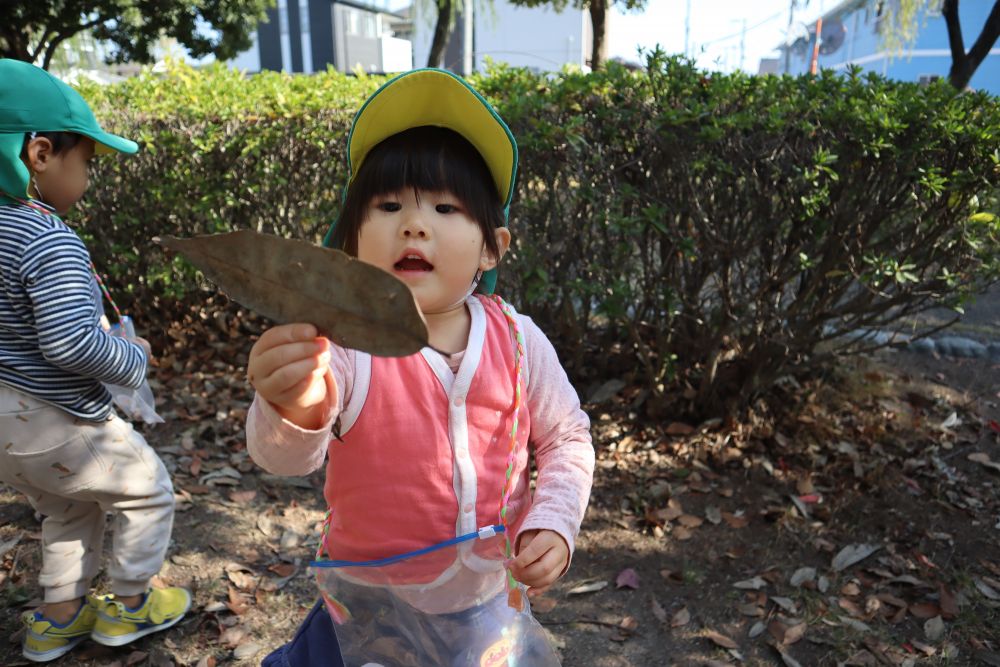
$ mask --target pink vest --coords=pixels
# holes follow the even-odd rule
[[[429,349],[404,358],[380,358],[357,352],[354,385],[342,418],[342,441],[332,440],[329,447],[325,494],[332,515],[327,544],[332,560],[368,561],[417,550],[499,522],[500,499],[506,470],[514,400],[514,344],[507,320],[495,302],[480,296],[467,300],[472,320],[467,350],[457,374],[453,374],[439,354]],[[479,548],[474,540],[459,549],[442,549],[439,557],[422,557],[417,571],[408,571],[408,583],[431,583],[459,561],[476,571],[495,571],[500,555],[495,548]],[[526,386],[522,386],[513,490],[507,514],[512,540],[530,505],[527,440],[531,425],[526,405]]]

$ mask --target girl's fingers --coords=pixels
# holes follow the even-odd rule
[[[558,577],[561,572],[563,564],[559,555],[555,550],[550,550],[537,560],[526,567],[521,568],[521,577],[519,580],[531,587],[539,587],[546,586],[554,582]]]
[[[320,377],[318,382],[315,374],[311,374],[284,392],[270,399],[273,404],[294,408],[310,407],[322,401],[329,392],[324,378]]]
[[[311,339],[304,342],[288,343],[268,349],[249,362],[248,369],[253,375],[255,381],[262,381],[274,374],[284,367],[302,360],[324,358],[329,363],[329,355],[326,351],[326,339]]]
[[[259,393],[272,402],[281,402],[276,398],[287,393],[297,385],[304,380],[310,380],[316,373],[321,376],[329,362],[328,356],[324,354],[319,357],[311,356],[282,366],[265,377],[256,379],[256,386]]]
[[[298,323],[296,324],[280,325],[265,331],[254,345],[250,354],[251,359],[262,354],[275,347],[291,343],[304,342],[314,339],[319,335],[314,325]]]

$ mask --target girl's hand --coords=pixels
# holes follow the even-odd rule
[[[549,530],[531,530],[520,533],[517,554],[512,564],[511,571],[516,580],[529,587],[528,595],[532,597],[542,594],[562,575],[569,561],[569,549],[564,539],[556,532]]]
[[[329,340],[319,336],[316,328],[309,324],[291,324],[278,326],[266,331],[253,346],[249,356],[247,378],[258,394],[273,405],[282,417],[304,429],[316,429],[322,426],[327,398],[335,394],[335,386],[330,367]]]

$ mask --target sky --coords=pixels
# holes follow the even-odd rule
[[[638,61],[636,47],[653,48],[658,42],[667,53],[685,53],[685,24],[690,23],[687,42],[689,55],[696,57],[698,65],[705,69],[731,71],[739,68],[756,73],[761,57],[778,56],[775,47],[783,41],[788,28],[790,0],[680,0],[648,0],[645,11],[633,14],[623,13],[616,8],[609,27],[608,56]],[[837,0],[811,0],[808,7],[794,11],[794,21],[801,26],[806,21],[814,21],[825,9],[833,9]],[[692,9],[688,20],[686,11],[689,5]]]

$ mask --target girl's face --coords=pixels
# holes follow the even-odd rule
[[[51,143],[48,139],[40,137],[29,141],[27,163],[34,180],[32,192],[37,198],[53,207],[60,215],[66,214],[72,206],[81,199],[88,186],[88,164],[94,155],[95,143],[92,139],[84,137],[72,148],[57,154],[53,152]]]
[[[397,277],[410,287],[422,312],[428,314],[446,312],[464,304],[464,298],[471,288],[478,271],[485,271],[495,267],[499,259],[491,256],[485,244],[479,224],[464,209],[459,199],[448,192],[415,191],[409,187],[399,192],[376,196],[369,204],[366,217],[359,230],[357,253],[359,259],[379,267]],[[502,255],[509,244],[510,236],[506,228],[495,229]]]

